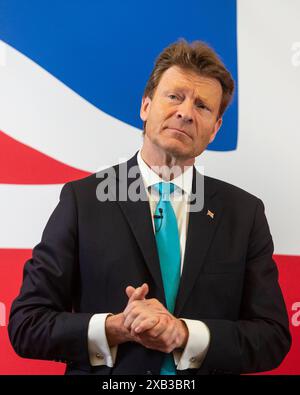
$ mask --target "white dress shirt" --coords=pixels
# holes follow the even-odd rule
[[[186,323],[189,334],[187,343],[183,351],[175,350],[173,353],[175,364],[178,370],[184,370],[190,368],[199,368],[205,356],[209,346],[210,336],[209,329],[202,321],[179,318]],[[171,181],[177,187],[170,196],[170,201],[174,210],[177,220],[180,239],[181,263],[181,274],[183,268],[185,248],[189,217],[188,206],[188,199],[192,189],[193,166],[190,167]],[[110,313],[94,314],[89,322],[88,335],[88,347],[90,362],[92,366],[106,365],[113,368],[116,357],[118,345],[110,348],[108,345],[105,332],[105,320]],[[162,180],[144,161],[139,150],[137,157],[137,161],[148,197],[150,206],[153,228],[154,232],[154,215],[156,206],[159,199],[159,195],[155,188],[149,188]]]

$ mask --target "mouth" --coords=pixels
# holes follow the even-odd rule
[[[171,127],[167,127],[164,129],[168,129],[168,130],[183,134],[190,138],[192,137],[185,131],[185,130],[177,128]]]

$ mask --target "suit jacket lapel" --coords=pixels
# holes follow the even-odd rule
[[[136,239],[145,260],[145,262],[158,288],[158,297],[166,305],[158,254],[152,223],[150,208],[146,193],[137,162],[137,153],[129,161],[120,165],[114,166],[117,181],[116,185],[117,197],[114,197],[120,206]],[[202,211],[189,212],[189,222],[187,235],[183,268],[174,314],[174,315],[179,316],[193,288],[205,259],[207,251],[213,239],[214,234],[220,221],[222,213],[222,204],[217,195],[214,186],[208,178],[204,177],[204,201]],[[120,194],[119,188],[129,191],[138,184],[141,188],[139,192],[143,199],[135,201],[129,199],[119,198]],[[198,198],[202,191],[197,189],[203,180],[203,176],[194,169],[192,191]],[[208,215],[208,210],[215,215]]]
[[[215,190],[207,178],[197,172],[194,167],[193,182],[192,192],[197,195],[203,191],[196,190],[196,184],[201,185],[201,176],[204,187],[204,199],[203,210],[189,213],[189,220],[184,259],[183,268],[177,300],[174,315],[179,316],[197,279],[205,259],[206,254],[214,236],[216,230],[221,218],[222,212],[222,203],[218,198]]]
[[[142,196],[142,200],[133,201],[128,198],[124,200],[117,199],[117,202],[120,206],[136,239],[145,260],[145,262],[159,290],[159,297],[165,304],[165,299],[159,261],[153,228],[149,203],[137,162],[137,153],[135,156],[125,163],[115,167],[117,175],[117,193],[119,192],[118,188],[122,188],[129,191],[137,190],[138,193]],[[139,185],[138,189],[135,187]]]

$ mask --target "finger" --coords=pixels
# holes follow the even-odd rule
[[[166,320],[160,316],[156,317],[159,318],[158,323],[152,328],[144,331],[139,332],[135,332],[135,335],[140,337],[142,341],[147,342],[154,345],[154,344],[161,343],[161,339],[160,338],[162,334],[166,331],[167,327],[167,320]]]
[[[150,336],[153,338],[160,339],[158,338],[162,339],[162,337],[167,338],[170,334],[172,330],[172,324],[169,319],[164,318],[166,317],[159,316],[160,319],[159,320],[158,324],[153,328],[148,331],[149,336]]]
[[[154,327],[158,324],[159,320],[159,318],[154,316],[149,316],[151,317],[142,318],[144,317],[139,317],[135,320],[133,322],[131,326],[131,330],[135,333],[142,333]]]
[[[135,300],[143,300],[148,293],[149,292],[149,288],[147,284],[145,282],[143,285],[137,288],[132,292],[131,288],[134,288],[132,287],[126,287],[131,289],[129,289],[129,295],[131,292],[131,295],[129,297],[128,303],[130,303]],[[126,288],[126,292],[128,296],[127,290]]]
[[[167,328],[166,324],[160,320],[159,320],[157,324],[152,328],[149,330],[148,331],[148,335],[152,338],[156,339],[160,337],[165,331]]]
[[[128,328],[137,317],[146,317],[153,313],[145,306],[144,301],[135,301],[131,303],[127,305],[127,306],[123,312],[124,318],[125,316],[124,325]]]
[[[127,306],[126,307],[123,312],[123,313],[125,317],[133,311],[135,311],[138,315],[144,308],[145,310],[146,306],[144,303],[144,301],[139,300],[135,300],[130,303],[128,302]]]
[[[131,326],[133,322],[136,318],[137,316],[134,314],[131,314],[127,315],[124,321],[124,327],[130,330]]]
[[[132,294],[130,298],[130,302],[134,300],[141,300],[145,299],[145,298],[149,291],[149,287],[147,283],[145,283],[141,285],[143,286],[138,287],[136,291],[138,292]]]
[[[144,283],[141,288],[142,288],[141,293],[142,298],[145,299],[145,298],[149,292],[149,287],[147,283]]]
[[[128,304],[136,300],[141,300],[142,291],[141,287],[137,287],[132,293],[130,297],[129,296]]]
[[[125,291],[129,299],[131,297],[135,290],[136,289],[132,286],[128,286]]]

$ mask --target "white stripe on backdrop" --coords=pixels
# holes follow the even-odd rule
[[[32,147],[62,162],[79,169],[93,172],[100,166],[115,164],[120,157],[128,156],[128,153],[140,146],[142,140],[141,131],[101,111],[31,60],[16,50],[2,42],[2,57],[5,57],[4,65],[0,67],[0,84],[1,88],[0,101],[0,130],[19,141]]]
[[[299,229],[300,215],[300,126],[299,122],[300,100],[300,61],[298,67],[294,63],[295,53],[292,49],[295,42],[300,42],[300,0],[238,0],[238,54],[239,96],[239,135],[237,151],[224,153],[208,151],[196,162],[204,164],[206,173],[239,186],[260,197],[264,202],[277,254],[300,255],[300,233]]]

